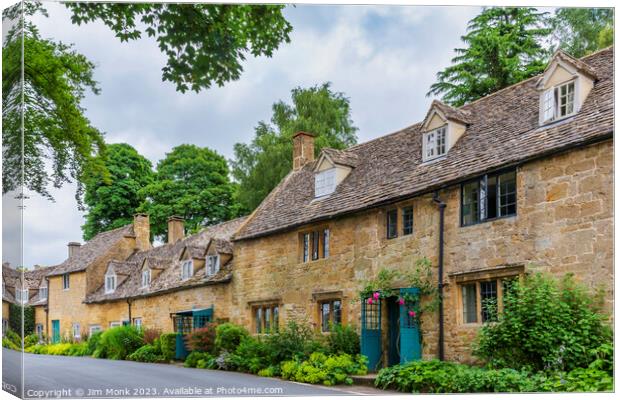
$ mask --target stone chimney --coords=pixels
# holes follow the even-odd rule
[[[184,225],[184,219],[178,216],[171,216],[168,220],[168,243],[171,244],[176,242],[184,238],[185,234]]]
[[[68,246],[68,257],[71,257],[76,254],[79,250],[81,246],[82,245],[78,242],[69,242],[67,246]]]
[[[296,133],[293,137],[293,170],[296,171],[300,170],[305,164],[314,160],[314,135],[306,132],[301,131]]]
[[[136,247],[140,250],[147,250],[151,248],[150,237],[150,220],[148,214],[134,214],[133,228],[136,239]]]

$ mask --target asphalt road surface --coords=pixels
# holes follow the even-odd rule
[[[255,396],[323,396],[369,394],[377,394],[372,390],[343,386],[332,388],[298,383],[234,372],[184,368],[176,365],[154,364],[76,357],[38,355],[25,353],[24,358],[25,383],[24,398],[103,398],[126,397],[168,397]],[[19,395],[21,391],[21,353],[3,349],[3,390]]]

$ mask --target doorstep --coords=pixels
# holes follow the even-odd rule
[[[372,374],[362,375],[352,375],[351,377],[353,381],[354,385],[369,386],[375,387],[374,386],[374,382],[378,374],[374,373],[370,373]]]

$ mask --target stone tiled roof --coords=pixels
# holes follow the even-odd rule
[[[357,154],[341,150],[330,148],[325,148],[321,151],[326,154],[334,163],[352,167],[356,167],[359,161]]]
[[[45,283],[43,280],[55,267],[54,266],[42,267],[38,267],[34,269],[28,269],[23,272],[19,271],[12,267],[7,263],[3,263],[2,273],[3,281],[6,286],[6,291],[3,295],[3,300],[13,303],[16,303],[15,294],[15,287],[19,287],[28,288],[30,297],[28,304],[34,306],[47,304],[47,298],[40,299],[38,292],[41,285]]]
[[[213,238],[209,246],[215,246],[215,251],[220,254],[233,254],[233,243],[229,240],[218,238]]]
[[[100,233],[77,249],[76,248],[75,254],[56,267],[49,275],[59,275],[70,272],[84,271],[87,267],[119,242],[123,237],[134,236],[133,223],[123,227]]]
[[[331,195],[317,201],[314,197],[313,170],[317,161],[307,164],[298,171],[291,171],[260,205],[235,236],[234,241],[261,236],[344,214],[350,213],[430,192],[471,178],[486,172],[612,137],[613,133],[613,48],[608,48],[580,60],[599,77],[577,116],[539,127],[539,93],[536,87],[539,75],[463,106],[458,111],[467,117],[468,123],[466,131],[445,157],[428,163],[422,163],[422,138],[420,122],[396,132],[350,148],[344,152],[357,156],[359,163]]]
[[[193,258],[199,259],[204,257],[206,249],[206,246],[187,245],[189,246],[186,246],[186,250],[190,257]]]
[[[229,266],[221,266],[220,271],[215,275],[208,278],[205,274],[206,268],[202,268],[189,279],[182,282],[180,256],[186,247],[201,254],[193,253],[204,260],[206,246],[212,240],[228,241],[232,235],[247,218],[243,217],[209,227],[198,233],[187,237],[172,244],[165,244],[146,251],[136,252],[123,262],[114,261],[115,271],[117,265],[123,265],[129,276],[121,282],[120,278],[114,293],[106,294],[103,285],[93,293],[87,295],[85,302],[92,303],[151,296],[184,289],[231,281],[232,275]],[[143,288],[141,284],[141,273],[145,259],[150,267],[154,269],[149,287]]]
[[[439,110],[446,118],[450,120],[454,120],[460,122],[464,124],[469,124],[471,116],[471,114],[468,110],[462,109],[458,109],[448,105],[438,100],[433,100],[429,112],[435,108]]]

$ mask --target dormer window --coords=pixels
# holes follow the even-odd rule
[[[141,287],[144,288],[148,287],[150,285],[151,277],[151,270],[149,269],[145,269],[142,271],[141,282]]]
[[[16,302],[20,304],[24,304],[28,303],[28,289],[23,290],[17,287],[16,286],[15,294]]]
[[[190,258],[190,260],[186,260],[182,262],[181,280],[186,280],[193,276],[193,262]]]
[[[575,104],[575,80],[547,89],[542,93],[541,102],[542,123],[546,123],[569,116],[575,113],[576,109]]]
[[[112,293],[115,291],[117,282],[117,278],[115,274],[107,274],[105,277],[105,293],[107,294]]]
[[[219,271],[220,267],[220,259],[219,255],[211,255],[207,256],[207,268],[206,273],[207,271],[207,276],[212,276],[216,274]]]
[[[336,187],[336,168],[332,168],[315,173],[315,198],[316,198],[328,195],[334,192]]]
[[[442,156],[446,154],[446,136],[447,128],[448,127],[444,126],[429,132],[424,133],[424,161],[431,160]]]
[[[41,286],[39,289],[39,298],[43,300],[43,299],[47,299],[48,295],[48,287],[46,286]]]

